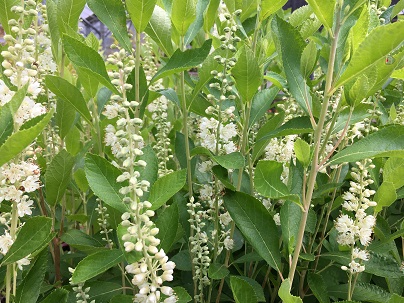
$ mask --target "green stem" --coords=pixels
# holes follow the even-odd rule
[[[328,110],[329,101],[331,96],[330,93],[333,80],[334,67],[336,55],[337,45],[340,27],[340,18],[341,8],[338,6],[336,13],[336,22],[335,33],[332,39],[328,68],[326,79],[325,91],[325,95],[320,114],[318,123],[314,133],[314,154],[307,184],[302,185],[307,188],[306,194],[303,198],[303,212],[296,241],[296,245],[288,277],[292,286],[296,269],[303,241],[304,231],[306,226],[309,208],[311,203],[319,167],[318,168],[320,154],[321,136],[323,131]]]
[[[187,177],[188,191],[189,199],[193,198],[192,173],[191,161],[190,150],[189,138],[188,119],[188,110],[186,101],[185,86],[185,73],[183,70],[180,74],[180,80],[179,87],[181,95],[181,104],[183,129],[183,133],[185,140],[186,165],[187,167]],[[180,36],[180,47],[183,52],[185,48],[184,36]],[[198,294],[197,293],[197,280],[195,279],[193,280],[194,286],[194,295]],[[194,231],[192,227],[190,229],[190,239],[194,237]],[[195,267],[192,261],[192,274],[195,278]],[[193,260],[193,254],[190,248],[191,260]],[[193,206],[191,211],[194,211]],[[189,243],[190,247],[193,245]]]
[[[6,303],[10,303],[11,296],[11,292],[15,297],[16,293],[15,292],[16,283],[15,282],[17,273],[16,272],[14,264],[15,263],[7,265],[6,280]],[[18,220],[18,215],[17,202],[13,202],[12,215],[11,220],[10,235],[13,242],[15,241],[18,223],[19,219]],[[12,284],[15,284],[13,286],[12,288]],[[11,282],[14,281],[14,283]]]
[[[135,97],[136,101],[140,104],[141,103],[140,96],[140,70],[141,60],[140,56],[141,44],[141,33],[138,31],[136,31],[136,39],[135,60]],[[139,105],[136,109],[135,116],[138,118],[140,114]]]

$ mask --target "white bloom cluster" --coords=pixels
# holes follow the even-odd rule
[[[109,214],[106,207],[102,205],[102,201],[98,199],[98,205],[99,206],[94,209],[98,212],[98,216],[97,220],[101,230],[100,229],[100,234],[104,235],[101,239],[106,242],[108,248],[112,248],[114,244],[112,240],[109,236],[109,234],[114,230],[108,227],[110,227],[108,221]]]
[[[17,164],[13,163],[3,165],[0,169],[0,203],[4,200],[17,203],[18,215],[20,217],[32,214],[31,208],[33,202],[26,193],[30,193],[36,191],[40,186],[40,170],[38,166],[31,162],[26,162],[24,161]]]
[[[194,236],[189,239],[191,246],[191,254],[193,257],[192,263],[193,263],[195,270],[195,274],[193,278],[197,282],[198,293],[194,294],[194,298],[195,302],[204,302],[204,287],[210,284],[210,281],[208,277],[208,271],[211,261],[209,248],[208,243],[208,236],[204,228],[206,224],[204,221],[208,215],[205,211],[201,209],[201,203],[195,201],[194,197],[191,197],[189,203],[187,204],[190,217],[189,221],[194,232]]]
[[[281,176],[281,180],[286,184],[287,184],[289,176],[289,166],[291,159],[295,164],[296,160],[296,157],[294,153],[294,142],[298,135],[289,135],[282,138],[272,138],[270,142],[265,149],[265,160],[274,160],[283,164],[283,171]]]
[[[154,123],[157,131],[155,136],[156,138],[156,143],[154,146],[157,155],[158,161],[158,175],[161,177],[173,171],[167,168],[167,161],[173,158],[172,151],[170,147],[171,141],[168,136],[171,129],[171,124],[167,118],[168,101],[166,97],[162,96],[153,101],[147,108],[152,114],[152,120]]]
[[[348,269],[345,265],[341,269],[348,270],[352,273],[356,272],[360,272],[364,270],[364,266],[357,262],[357,259],[365,261],[369,258],[366,251],[355,247],[358,240],[363,247],[367,247],[370,243],[372,239],[372,234],[376,221],[375,217],[366,213],[367,208],[376,206],[376,203],[370,199],[376,192],[367,188],[373,181],[369,176],[368,168],[374,168],[374,164],[371,164],[371,160],[363,160],[365,161],[356,163],[357,167],[352,168],[351,176],[353,180],[350,183],[349,191],[344,193],[342,197],[345,201],[342,206],[348,214],[343,214],[338,217],[335,223],[335,227],[339,234],[337,240],[340,245],[346,245],[352,247],[352,259]]]
[[[222,119],[221,123],[213,117],[209,119],[205,117],[201,117],[199,124],[199,128],[198,137],[200,138],[200,142],[202,146],[217,154],[228,154],[237,151],[237,147],[233,140],[238,136],[237,125],[232,122],[226,123],[227,119]],[[235,109],[233,106],[221,112],[222,118],[225,118],[227,116],[232,116]]]
[[[7,33],[4,38],[8,46],[7,50],[1,53],[4,58],[2,65],[4,69],[4,75],[9,78],[11,84],[19,89],[28,83],[28,94],[24,99],[15,116],[14,120],[17,125],[21,125],[26,121],[46,113],[46,108],[41,104],[35,101],[42,91],[38,71],[43,73],[48,72],[53,72],[57,69],[52,57],[50,39],[46,36],[47,26],[46,24],[38,24],[40,18],[34,18],[36,24],[24,28],[25,22],[25,17],[38,17],[38,13],[36,1],[30,0],[25,1],[25,7],[21,6],[14,6],[10,9],[19,15],[19,20],[10,19],[9,24],[14,35]],[[4,82],[0,80],[0,105],[3,106],[8,103],[15,94],[14,90],[10,90]],[[38,6],[41,12],[41,16],[45,16],[45,5],[39,4]],[[45,69],[42,65],[52,66]],[[44,38],[38,39],[39,35]],[[46,43],[43,43],[46,37]]]
[[[122,226],[126,228],[126,233],[122,236],[125,252],[137,251],[143,256],[138,262],[126,266],[126,271],[134,275],[132,283],[139,288],[139,293],[135,295],[134,302],[157,303],[164,299],[163,303],[172,303],[178,301],[172,288],[162,284],[166,281],[172,281],[175,264],[170,261],[163,250],[156,247],[161,243],[159,239],[155,237],[159,231],[154,225],[150,218],[154,216],[154,211],[150,209],[152,205],[147,201],[141,201],[144,192],[148,191],[150,185],[148,181],[140,179],[140,174],[135,168],[145,168],[148,163],[138,158],[143,155],[141,148],[144,143],[140,132],[143,122],[137,115],[138,101],[127,101],[127,90],[132,90],[132,85],[126,83],[127,78],[133,67],[134,61],[132,56],[128,56],[123,49],[109,56],[108,62],[118,66],[118,71],[109,73],[112,78],[112,82],[123,95],[111,95],[113,103],[104,113],[108,118],[117,118],[116,125],[107,125],[105,141],[107,145],[112,147],[112,151],[117,160],[117,164],[123,171],[116,181],[123,184],[119,191],[125,197],[123,201],[129,210],[122,215]]]

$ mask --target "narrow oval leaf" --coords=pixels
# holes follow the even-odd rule
[[[249,283],[237,276],[231,276],[230,279],[230,285],[233,293],[234,299],[236,303],[243,303],[247,302],[252,303],[258,303],[258,301],[253,288]]]
[[[69,183],[71,178],[71,173],[76,160],[71,156],[66,150],[62,149],[52,160],[48,166],[45,175],[45,182],[46,200],[49,205],[53,206],[61,200],[67,187]]]
[[[58,288],[48,295],[41,303],[52,303],[56,302],[61,303],[66,303],[67,301],[69,292],[67,290],[60,288]]]
[[[191,150],[191,157],[199,154],[200,155],[207,155],[221,166],[227,169],[239,169],[243,167],[245,162],[244,158],[241,154],[240,152],[234,152],[226,155],[218,156],[213,155],[211,151],[206,148],[202,147],[197,147]]]
[[[72,278],[72,283],[76,284],[79,283],[83,283],[88,280],[104,272],[124,260],[123,254],[120,250],[114,249],[109,250],[101,251],[88,256],[79,262],[73,273]]]
[[[285,279],[282,283],[280,289],[279,287],[278,294],[280,298],[281,298],[284,303],[303,303],[302,299],[299,297],[294,296],[290,294],[291,284],[289,279]]]
[[[237,62],[231,71],[231,73],[236,83],[236,87],[238,91],[241,96],[244,103],[251,102],[258,89],[262,83],[263,75],[256,59],[252,50],[244,46],[241,51],[237,59]]]
[[[165,10],[160,7],[156,5],[150,20],[146,28],[145,27],[145,32],[155,41],[165,54],[169,56],[173,53],[173,48],[171,38],[171,22],[170,18]]]
[[[392,125],[383,128],[376,132],[371,134],[339,152],[331,159],[328,165],[340,164],[340,163],[357,161],[368,158],[383,157],[395,157],[404,158],[404,125]]]
[[[43,246],[45,240],[50,240],[49,235],[51,234],[52,224],[52,219],[38,216],[27,219],[27,220],[19,232],[17,238],[10,248],[9,250],[2,260],[1,266],[2,265],[13,263],[23,258],[36,251]]]
[[[279,271],[281,264],[281,257],[279,247],[279,240],[278,231],[272,217],[262,203],[253,197],[247,194],[239,192],[229,192],[224,197],[225,206],[239,229],[247,240],[252,246],[269,265]]]
[[[2,0],[4,1],[0,1],[0,22],[2,25],[4,29],[5,33],[10,34],[12,33],[10,29],[10,25],[8,23],[9,20],[12,19],[18,20],[18,14],[15,12],[11,12],[11,7],[19,5],[20,1],[18,0]]]
[[[396,201],[397,197],[396,190],[394,185],[392,182],[384,181],[377,190],[375,195],[374,197],[374,201],[377,202],[375,209],[376,212],[380,212],[383,208],[384,207],[388,207]]]
[[[212,40],[208,40],[204,42],[201,48],[187,50],[183,52],[178,49],[175,52],[163,68],[162,68],[153,76],[152,82],[172,74],[187,70],[197,66],[203,62],[209,54],[211,47]]]
[[[311,109],[312,99],[310,94],[310,90],[301,71],[300,64],[301,58],[305,45],[306,45],[303,39],[297,30],[289,23],[288,23],[277,16],[276,15],[272,22],[272,28],[275,36],[276,45],[278,53],[282,60],[290,92],[294,96],[301,107],[307,112],[309,107]]]
[[[63,35],[63,42],[64,48],[69,59],[73,64],[75,68],[101,83],[115,93],[119,94],[115,86],[111,83],[108,75],[106,69],[105,64],[103,59],[98,52],[93,49],[82,42],[74,38],[67,35]]]
[[[372,30],[359,46],[355,53],[354,53],[348,66],[337,82],[334,86],[336,88],[342,85],[348,81],[358,76],[368,69],[373,67],[377,63],[379,59],[385,58],[387,56],[402,43],[403,39],[404,26],[404,22],[396,22],[386,25],[380,26]],[[383,40],[383,44],[379,42]]]
[[[45,78],[45,84],[55,95],[71,105],[74,109],[78,111],[89,124],[92,125],[92,119],[83,96],[78,88],[66,80],[60,77],[56,76],[47,75]]]
[[[116,182],[117,177],[122,174],[121,171],[105,159],[97,155],[91,154],[87,154],[85,158],[85,173],[90,187],[94,193],[96,195],[104,202],[110,206],[123,213],[127,211],[127,208],[123,201],[123,196],[119,193],[119,189],[122,187],[122,183]]]
[[[66,26],[70,27],[72,30],[77,31],[78,27],[78,21],[81,14],[85,6],[86,2],[85,0],[65,0],[61,1],[55,1],[57,5],[57,13],[58,25],[60,33],[66,32],[65,27]]]
[[[336,1],[334,0],[306,0],[312,8],[317,17],[321,22],[327,29],[331,29],[333,25],[333,19],[334,9]]]
[[[53,110],[43,116],[41,120],[31,127],[26,129],[20,130],[8,137],[8,138],[0,147],[0,166],[6,163],[17,155],[33,142],[36,138],[42,131],[49,122],[53,114]]]
[[[187,176],[186,168],[182,170],[176,171],[166,175],[158,179],[151,187],[149,199],[152,204],[151,209],[155,210],[162,206],[165,203],[185,185]]]
[[[317,55],[318,51],[317,50],[316,43],[312,39],[306,46],[303,51],[302,53],[301,60],[301,72],[304,78],[306,78],[310,76],[314,69],[316,65],[318,57]]]
[[[123,4],[121,0],[87,0],[87,3],[90,8],[97,16],[101,22],[105,24],[108,28],[114,35],[123,48],[125,48],[128,52],[132,53],[132,45],[128,33],[126,26],[126,13]],[[125,2],[128,4],[128,1]]]
[[[263,20],[267,18],[282,8],[287,2],[287,0],[262,0],[261,4],[260,19],[261,20]]]
[[[36,303],[39,296],[44,278],[47,271],[48,259],[48,253],[45,249],[37,258],[27,274],[18,286],[14,303]]]
[[[58,125],[58,130],[59,136],[63,139],[64,139],[72,128],[73,124],[75,123],[76,113],[76,109],[70,103],[58,98],[56,102],[56,107],[55,120],[57,127]]]
[[[295,141],[294,145],[294,149],[296,156],[297,159],[301,162],[304,167],[308,167],[308,166],[310,163],[310,158],[311,154],[310,149],[310,145],[305,141],[299,138]]]
[[[100,249],[105,247],[105,244],[100,242],[94,238],[79,230],[75,229],[71,229],[62,234],[61,241],[62,241],[79,250],[86,252],[92,252]]]
[[[269,160],[260,160],[257,165],[254,176],[254,182],[257,192],[262,195],[266,197],[276,199],[288,197],[289,199],[299,203],[299,197],[296,195],[292,195],[287,187],[281,180],[281,175],[283,171],[283,164],[275,161]]]
[[[258,92],[257,93],[254,97],[252,101],[250,118],[249,123],[250,128],[254,123],[255,123],[268,112],[268,110],[273,106],[272,104],[279,91],[280,90],[276,87],[270,87],[272,88],[262,90]]]
[[[404,186],[404,159],[402,158],[389,158],[386,162],[383,168],[383,180],[394,184],[395,189],[397,189],[403,186]]]
[[[194,21],[196,17],[196,0],[173,0],[172,2],[171,19],[173,24],[178,32],[179,36],[185,36],[186,33],[189,27]]]
[[[158,217],[156,221],[156,225],[159,229],[158,237],[160,240],[160,246],[165,252],[169,252],[171,247],[174,243],[175,238],[177,233],[179,219],[179,215],[178,204],[174,203],[165,209]]]
[[[317,299],[320,303],[329,303],[330,301],[329,295],[327,289],[327,287],[323,278],[321,275],[311,272],[309,272],[307,277],[310,288],[313,293]]]
[[[285,201],[281,208],[280,213],[280,219],[282,232],[283,242],[287,245],[289,254],[292,255],[295,247],[301,219],[302,215],[302,210],[297,204],[290,201]]]
[[[218,280],[225,278],[230,272],[224,264],[215,263],[211,263],[209,267],[208,274],[209,278],[213,279]]]
[[[145,29],[153,13],[157,0],[126,0],[126,7],[128,11],[135,29],[139,32],[143,32]]]

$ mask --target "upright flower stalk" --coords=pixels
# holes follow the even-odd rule
[[[163,249],[157,249],[160,241],[156,236],[160,230],[154,226],[150,218],[154,216],[154,211],[150,209],[153,205],[148,201],[142,200],[144,192],[148,191],[150,184],[147,180],[142,180],[138,170],[147,166],[147,162],[138,158],[144,154],[141,149],[144,144],[140,131],[143,124],[143,120],[135,116],[140,102],[128,100],[126,91],[132,89],[132,85],[125,82],[134,65],[134,58],[127,55],[123,49],[109,56],[109,62],[118,66],[118,71],[109,73],[121,95],[114,95],[110,98],[114,101],[106,109],[108,118],[118,118],[115,126],[109,124],[106,129],[106,144],[111,147],[112,152],[116,158],[116,164],[123,172],[116,181],[123,184],[119,192],[126,197],[123,201],[129,210],[122,215],[122,225],[126,231],[122,237],[126,253],[137,252],[141,257],[138,261],[126,266],[126,271],[133,275],[132,284],[137,287],[138,292],[135,296],[135,302],[161,302],[170,303],[178,301],[172,288],[162,284],[166,281],[173,281],[174,262],[169,261]]]

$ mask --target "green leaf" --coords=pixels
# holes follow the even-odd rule
[[[196,83],[193,92],[192,96],[193,95],[192,99],[194,99],[196,96],[214,76],[212,75],[211,71],[215,70],[219,71],[221,67],[217,60],[213,59],[216,55],[225,56],[224,52],[223,50],[219,48],[220,49],[216,49],[213,53],[209,54],[202,64],[201,68],[198,69],[198,73],[199,79]]]
[[[45,249],[37,258],[27,274],[18,286],[14,303],[36,303],[40,293],[42,284],[45,277],[47,271],[48,259],[48,253]]]
[[[224,264],[216,263],[211,263],[209,267],[208,274],[209,278],[216,280],[219,280],[225,278],[230,272]]]
[[[278,294],[284,303],[303,303],[302,299],[299,297],[294,296],[290,294],[291,284],[289,279],[285,279],[282,283],[278,291]]]
[[[162,206],[165,203],[185,185],[187,177],[187,173],[186,169],[181,169],[183,170],[176,171],[166,175],[158,179],[152,186],[150,192],[149,200],[152,204],[151,210],[155,210]]]
[[[211,0],[210,2],[209,0],[209,5],[206,10],[204,14],[204,22],[203,26],[205,33],[210,33],[210,31],[214,24],[217,15],[218,7],[219,9],[220,0]]]
[[[145,29],[153,13],[157,0],[126,0],[126,7],[128,11],[133,24],[137,32],[143,32]]]
[[[329,303],[330,301],[329,295],[328,293],[326,284],[322,276],[313,272],[309,272],[307,277],[309,286],[311,290],[319,302],[320,303]]]
[[[328,29],[331,29],[333,25],[333,19],[334,9],[336,2],[335,0],[306,0],[312,8],[314,12],[323,25]]]
[[[67,56],[72,63],[78,71],[86,75],[92,79],[97,81],[105,86],[115,93],[119,94],[115,86],[111,83],[106,70],[103,58],[100,55],[100,54],[84,43],[71,37],[65,34],[62,39],[63,43]]]
[[[368,158],[383,157],[397,157],[404,158],[404,125],[392,125],[383,128],[376,132],[371,134],[339,152],[331,159],[328,165],[333,165],[348,162],[353,162]]]
[[[179,222],[179,214],[178,205],[175,203],[170,206],[164,209],[164,210],[158,217],[156,221],[156,227],[159,228],[158,238],[160,239],[160,246],[166,253],[169,252],[171,247],[174,243],[175,238],[176,238],[178,222]]]
[[[253,197],[247,194],[239,192],[229,192],[224,197],[224,203],[232,218],[246,239],[252,246],[269,265],[279,271],[281,264],[281,257],[279,249],[279,240],[277,228],[272,217],[262,203]]]
[[[297,159],[301,162],[303,166],[307,168],[310,163],[311,153],[310,149],[310,145],[305,141],[299,138],[297,138],[294,144],[294,149],[296,156]]]
[[[86,2],[85,0],[65,0],[61,1],[55,1],[57,4],[57,13],[58,25],[60,33],[66,32],[65,27],[67,26],[71,28],[72,30],[77,31],[78,27],[78,21],[81,14],[85,6]]]
[[[401,33],[404,32],[404,22],[396,22],[391,24],[380,26],[371,31],[359,46],[355,53],[353,55],[346,69],[334,86],[334,89],[342,85],[350,80],[355,78],[374,66],[380,59],[384,59],[387,56],[402,43],[403,39]],[[383,40],[383,44],[379,42]]]
[[[150,20],[146,28],[145,27],[145,32],[153,39],[162,50],[166,54],[170,56],[173,52],[173,48],[171,38],[171,22],[170,18],[164,9],[156,5]]]
[[[49,122],[53,114],[53,109],[50,112],[43,116],[43,118],[33,126],[24,130],[20,130],[12,134],[0,147],[0,166],[6,163],[17,155],[33,142],[36,138],[42,131]]]
[[[237,276],[231,276],[230,279],[230,285],[233,293],[234,299],[236,303],[247,303],[245,302],[253,303],[257,303],[258,301],[255,293],[253,288],[249,283]]]
[[[262,117],[266,114],[271,107],[273,107],[273,102],[279,91],[280,90],[276,87],[272,87],[272,88],[262,90],[258,92],[257,93],[254,97],[252,101],[250,118],[249,123],[249,127],[250,127],[256,123]]]
[[[282,8],[287,2],[287,0],[262,0],[261,3],[260,19],[261,21],[264,20]]]
[[[75,121],[76,115],[76,111],[75,109],[70,103],[58,98],[56,102],[56,109],[55,120],[56,124],[58,127],[58,132],[61,139],[64,139],[72,128],[73,125]]]
[[[119,189],[123,186],[123,183],[116,182],[117,177],[121,175],[121,171],[105,159],[97,155],[91,154],[87,154],[85,158],[85,171],[88,182],[90,187],[94,193],[96,195],[104,202],[110,206],[123,213],[127,211],[127,208],[123,201],[123,196],[119,193]]]
[[[355,79],[347,83],[344,88],[345,99],[348,105],[354,107],[360,104],[365,98],[369,96],[370,89],[376,84],[377,78],[377,70],[371,69],[368,73],[364,73],[359,76]]]
[[[52,303],[56,302],[61,303],[66,303],[67,301],[69,292],[67,290],[60,288],[58,288],[48,295],[41,303]]]
[[[122,239],[125,234],[128,234],[128,227],[124,227],[120,223],[117,228],[117,235],[119,243],[119,246],[122,252],[125,259],[129,264],[134,263],[140,260],[143,256],[142,252],[137,252],[139,251],[134,250],[130,252],[126,252],[125,250],[124,243],[127,242],[122,240]]]
[[[216,165],[212,167],[212,171],[218,180],[220,180],[226,188],[228,188],[234,191],[236,190],[235,186],[233,185],[229,179],[229,173],[227,169],[219,165]]]
[[[316,44],[312,39],[306,46],[303,51],[302,54],[301,58],[301,62],[300,69],[301,67],[301,72],[304,78],[308,78],[312,73],[316,65],[318,57],[317,55],[318,53],[317,49]]]
[[[298,203],[299,203],[300,199],[297,195],[292,195],[286,185],[282,182],[280,178],[283,171],[283,164],[275,161],[269,160],[260,160],[257,165],[254,176],[254,182],[256,190],[259,194],[269,198],[278,199],[286,197]]]
[[[393,293],[389,301],[387,302],[390,303],[400,303],[404,302],[404,297],[397,295],[399,294]],[[404,2],[403,3],[404,5]]]
[[[383,179],[385,182],[389,182],[393,183],[395,189],[397,189],[403,186],[404,186],[404,159],[402,158],[388,158],[383,168]]]
[[[244,276],[236,276],[239,278],[247,282],[253,289],[256,296],[258,302],[266,302],[266,300],[262,286],[255,280],[251,278]]]
[[[62,149],[52,160],[48,166],[45,175],[45,185],[46,199],[48,204],[52,206],[56,205],[62,198],[67,187],[70,181],[71,177],[72,170],[75,163],[75,160],[66,150]]]
[[[258,89],[262,83],[263,74],[260,68],[252,50],[244,46],[241,50],[237,60],[237,62],[230,72],[235,80],[237,90],[242,98],[244,103],[251,102]]]
[[[288,249],[289,255],[293,254],[299,229],[301,219],[302,215],[302,210],[297,204],[290,201],[285,201],[281,208],[280,213],[280,219],[282,232],[283,242],[287,245]]]
[[[178,298],[178,299],[177,303],[187,303],[191,301],[192,299],[192,298],[188,293],[183,287],[175,286],[177,287],[173,287],[174,290]]]
[[[76,267],[72,276],[72,283],[76,284],[79,283],[83,283],[88,280],[104,272],[124,260],[123,254],[120,250],[114,249],[109,250],[100,251],[90,255],[81,260]]]
[[[100,249],[105,247],[105,243],[102,243],[92,237],[81,231],[77,229],[69,229],[68,231],[63,234],[60,238],[60,240],[68,244],[72,247],[85,252],[92,252]]]
[[[245,163],[244,158],[241,154],[240,152],[234,152],[226,155],[218,156],[213,155],[207,148],[201,147],[197,147],[191,150],[191,157],[192,157],[199,154],[202,155],[206,155],[217,163],[223,167],[227,169],[236,169],[243,168]]]
[[[210,1],[211,0],[198,0],[196,6],[196,18],[194,22],[190,25],[185,35],[184,44],[187,45],[191,43],[198,34],[202,28],[204,23],[204,13]]]
[[[194,21],[196,18],[196,0],[173,0],[172,2],[171,19],[173,24],[178,32],[179,36],[185,36],[186,33],[189,27]]]
[[[20,1],[16,0],[2,0],[0,3],[0,22],[2,25],[6,34],[12,34],[10,27],[8,23],[9,20],[12,19],[18,20],[19,16],[16,12],[12,12],[11,9],[14,6],[20,5]]]
[[[356,283],[353,295],[353,300],[375,303],[385,303],[389,301],[392,295],[385,290],[381,287],[376,285],[362,282],[358,282]],[[336,285],[329,289],[330,296],[335,296],[339,298],[345,299],[348,289],[347,283],[342,285]]]
[[[393,204],[396,200],[397,198],[396,189],[393,183],[392,182],[384,181],[377,190],[375,195],[374,197],[374,201],[377,202],[375,209],[376,212],[380,212],[383,208],[384,207],[388,207]]]
[[[208,40],[204,42],[201,48],[187,50],[183,52],[178,49],[175,52],[163,68],[160,69],[154,76],[151,82],[155,82],[157,80],[172,74],[187,70],[191,68],[195,67],[202,63],[209,54],[211,47],[212,40]]]
[[[115,37],[121,45],[124,48],[130,53],[132,53],[132,44],[130,39],[128,33],[126,26],[126,14],[124,6],[121,0],[86,0],[89,7],[97,16],[101,22],[105,24]],[[126,2],[127,8],[130,1],[130,0]],[[137,9],[139,10],[139,6]],[[128,8],[129,14],[130,12]]]
[[[136,169],[140,174],[139,180],[147,180],[150,184],[154,184],[156,181],[158,177],[158,159],[155,152],[152,147],[149,145],[142,149],[143,155],[139,156],[137,160],[142,160],[146,162],[147,163],[146,167],[136,167]],[[148,200],[149,198],[150,192],[144,192],[142,197],[142,201]]]
[[[1,265],[5,265],[13,263],[23,258],[36,251],[43,246],[45,239],[50,241],[49,236],[52,232],[52,218],[40,217],[39,216],[27,219],[27,220],[20,230],[16,239],[3,259]]]
[[[120,295],[113,297],[109,303],[133,303],[133,296],[129,295]]]
[[[310,94],[310,90],[301,71],[300,63],[302,54],[306,44],[296,29],[290,24],[276,16],[275,17],[272,22],[272,27],[273,31],[276,36],[276,44],[279,56],[281,56],[288,84],[289,90],[301,107],[307,112],[312,105],[312,98]]]
[[[70,83],[66,80],[60,77],[56,76],[47,75],[45,78],[45,83],[48,88],[58,97],[69,104],[82,115],[85,120],[92,126],[92,120],[91,115],[87,107],[86,102],[79,89],[75,86]]]

